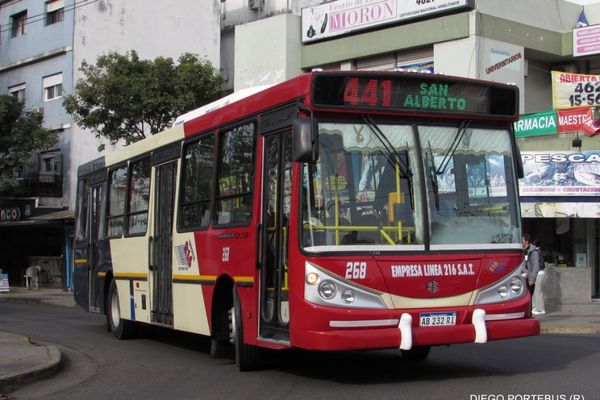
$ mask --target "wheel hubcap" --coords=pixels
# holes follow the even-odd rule
[[[120,316],[119,303],[117,291],[115,286],[115,288],[111,297],[111,320],[113,324],[113,328],[115,328],[119,325],[120,321]]]

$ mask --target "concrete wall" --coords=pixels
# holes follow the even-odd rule
[[[144,0],[101,0],[88,6],[77,8],[75,16],[74,43],[74,81],[80,78],[81,74],[78,69],[83,60],[93,64],[99,55],[112,51],[123,54],[131,49],[136,50],[142,59],[153,59],[159,56],[176,59],[185,52],[195,53],[207,58],[217,69],[220,64],[220,16],[219,1],[173,0],[155,0],[151,2]],[[92,134],[74,126],[71,141],[71,158],[65,168],[69,176],[65,181],[65,193],[69,193],[69,202],[73,207],[75,199],[76,175],[78,166],[99,156],[98,147],[101,143]],[[107,153],[119,146],[107,146]]]
[[[74,0],[65,0],[65,8],[64,21],[49,25],[46,25],[44,16],[45,12],[45,2],[36,0],[24,0],[20,1],[2,4],[0,10],[0,66],[5,66],[17,62],[53,52],[57,49],[71,46],[73,33],[73,6]],[[25,27],[25,35],[11,38],[11,16],[27,10],[28,22]]]
[[[26,84],[25,104],[26,110],[35,107],[45,107],[44,127],[55,129],[69,123],[70,118],[61,106],[62,100],[58,99],[43,103],[43,95],[42,78],[51,75],[63,72],[63,87],[66,92],[70,91],[72,87],[71,70],[72,72],[73,0],[65,0],[64,21],[46,26],[44,15],[45,11],[45,3],[33,0],[8,3],[0,8],[0,94],[8,94],[8,88],[20,84]],[[26,10],[28,18],[32,18],[25,28],[26,34],[12,38],[10,28],[11,16]]]
[[[63,92],[70,93],[72,89],[73,54],[72,50],[74,11],[74,0],[64,0],[64,20],[47,26],[45,19],[45,2],[34,0],[26,0],[17,2],[4,2],[0,9],[0,94],[8,94],[8,88],[20,84],[25,84],[25,109],[42,108],[44,113],[43,127],[62,131],[55,149],[60,149],[63,156],[63,163],[70,161],[71,119],[62,106],[62,97],[48,101],[43,101],[43,78],[58,73],[63,73]],[[11,16],[27,10],[28,22],[25,27],[25,34],[12,39],[10,27]],[[43,206],[61,207],[69,203],[64,199],[58,198],[42,198],[39,204]]]
[[[591,303],[591,289],[592,285],[591,276],[592,268],[565,268],[549,267],[545,269],[546,273],[546,280],[544,284],[545,300],[548,305],[547,308],[554,311],[559,305],[581,304],[587,304]]]
[[[278,83],[303,73],[300,67],[300,17],[289,14],[284,14],[236,26],[235,31],[235,59],[234,90],[238,90],[250,87]]]

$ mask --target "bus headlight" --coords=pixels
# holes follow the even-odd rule
[[[356,298],[354,291],[350,289],[348,289],[344,291],[341,296],[344,303],[349,304],[355,303],[354,302]]]
[[[510,288],[513,293],[518,295],[523,289],[523,280],[518,277],[513,277],[510,282]]]
[[[334,298],[337,294],[337,290],[335,284],[329,280],[323,280],[319,285],[318,290],[319,294],[322,298],[326,300],[330,300]]]
[[[499,296],[503,299],[506,299],[508,296],[508,290],[506,286],[500,286],[497,292]]]
[[[381,309],[386,309],[388,308],[383,300],[380,292],[363,287],[323,269],[310,262],[305,262],[305,273],[304,296],[305,300],[311,303],[324,306],[346,308]]]
[[[522,277],[522,272],[524,265],[522,264],[503,279],[489,287],[482,289],[477,296],[475,304],[488,304],[507,301],[512,301],[521,298],[526,294],[523,275]]]

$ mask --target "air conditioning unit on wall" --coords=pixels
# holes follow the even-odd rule
[[[248,8],[252,10],[258,10],[262,8],[264,8],[264,0],[248,0]]]
[[[42,107],[32,107],[31,112],[37,112],[41,114],[43,117],[44,113],[44,108]]]

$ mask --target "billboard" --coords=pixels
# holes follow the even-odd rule
[[[398,23],[418,18],[473,8],[473,0],[446,0],[426,1],[384,0],[340,0],[302,9],[302,42],[306,43],[385,25]]]

